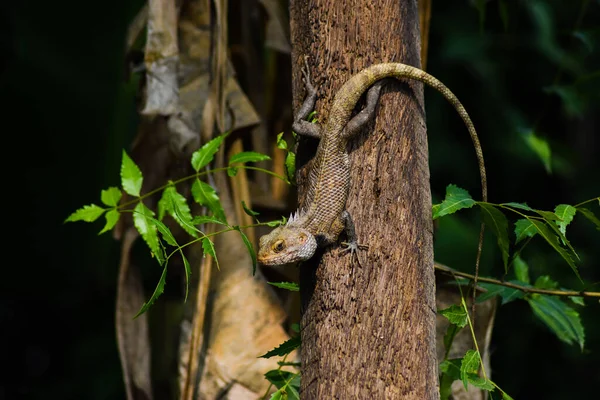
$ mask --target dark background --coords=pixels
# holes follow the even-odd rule
[[[74,1],[3,4],[0,19],[2,58],[0,92],[4,129],[5,184],[4,253],[0,299],[1,360],[4,371],[0,375],[0,399],[103,399],[124,397],[114,331],[114,309],[119,247],[108,234],[97,236],[101,224],[63,224],[65,217],[84,204],[98,201],[100,189],[117,184],[121,149],[128,148],[136,129],[135,82],[125,82],[124,39],[126,28],[142,1],[83,3]],[[600,194],[600,140],[596,134],[600,120],[600,17],[598,2],[488,1],[484,23],[471,2],[434,1],[427,69],[455,92],[472,116],[480,134],[486,158],[491,202],[517,201],[551,211],[559,203],[575,204]],[[492,344],[492,379],[516,399],[569,399],[597,397],[600,378],[600,306],[589,299],[586,307],[577,307],[586,329],[586,350],[562,343],[531,312],[527,303],[519,300],[499,309]],[[439,201],[447,184],[455,183],[479,198],[476,163],[467,133],[441,96],[426,90],[426,95],[433,196]],[[466,212],[441,221],[436,236],[436,259],[458,269],[471,270],[479,224],[475,212]],[[580,271],[586,282],[600,282],[600,242],[598,233],[588,221],[576,217],[567,234],[581,257]],[[547,274],[567,288],[581,288],[567,265],[544,243],[535,239],[522,255],[529,264],[532,279]],[[524,142],[522,130],[531,129],[550,142],[553,157],[551,174]],[[483,262],[484,275],[501,276],[501,260],[492,236],[488,235]],[[554,84],[573,85],[569,96],[560,97],[544,89]],[[504,21],[499,3],[507,7]],[[589,207],[600,216],[598,204]]]

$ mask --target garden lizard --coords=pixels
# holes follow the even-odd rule
[[[342,243],[345,247],[344,252],[358,253],[358,250],[367,247],[357,244],[352,219],[345,209],[350,187],[350,166],[347,143],[375,114],[375,110],[384,78],[413,79],[429,85],[441,93],[452,105],[465,123],[475,148],[480,172],[483,202],[487,202],[487,186],[483,155],[479,140],[473,124],[466,110],[454,94],[440,81],[418,68],[400,63],[381,63],[366,68],[354,75],[339,89],[334,98],[327,123],[323,127],[305,120],[314,108],[317,96],[315,88],[311,83],[308,65],[303,68],[303,78],[307,91],[307,96],[295,118],[292,128],[298,134],[320,139],[313,165],[309,173],[307,193],[304,207],[291,215],[286,224],[276,228],[270,233],[260,238],[258,257],[258,261],[264,265],[282,265],[310,259],[318,247],[323,247],[334,243],[345,228],[347,241]],[[358,101],[367,88],[366,105],[358,114],[351,118],[352,113]],[[477,269],[481,252],[483,233],[482,224],[476,268]]]

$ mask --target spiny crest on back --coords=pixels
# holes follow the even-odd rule
[[[299,210],[294,213],[291,213],[285,226],[288,227],[293,227],[297,225],[304,214],[302,210]]]

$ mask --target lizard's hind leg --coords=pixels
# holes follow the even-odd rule
[[[386,83],[383,79],[375,83],[368,91],[366,95],[366,104],[364,108],[347,123],[342,133],[343,138],[348,139],[355,135],[370,121],[374,118],[377,104],[380,96],[381,87]]]

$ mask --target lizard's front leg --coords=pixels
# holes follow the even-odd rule
[[[358,243],[355,231],[355,226],[349,212],[346,210],[342,212],[341,218],[345,226],[346,242],[341,242],[341,245],[345,247],[338,252],[339,256],[349,252],[357,258],[359,266],[363,267],[359,255],[359,250],[365,250],[369,247]]]
[[[305,57],[305,65],[302,70],[303,77],[303,81],[306,87],[307,95],[292,124],[292,130],[298,134],[315,138],[321,138],[321,127],[317,124],[306,121],[306,119],[314,109],[317,96],[317,92],[314,86],[312,85],[310,77],[308,61],[308,57]]]
[[[368,122],[372,120],[375,114],[376,108],[380,95],[381,88],[386,82],[381,80],[372,85],[366,95],[366,104],[364,108],[347,123],[341,135],[346,139],[348,139],[357,134]]]

